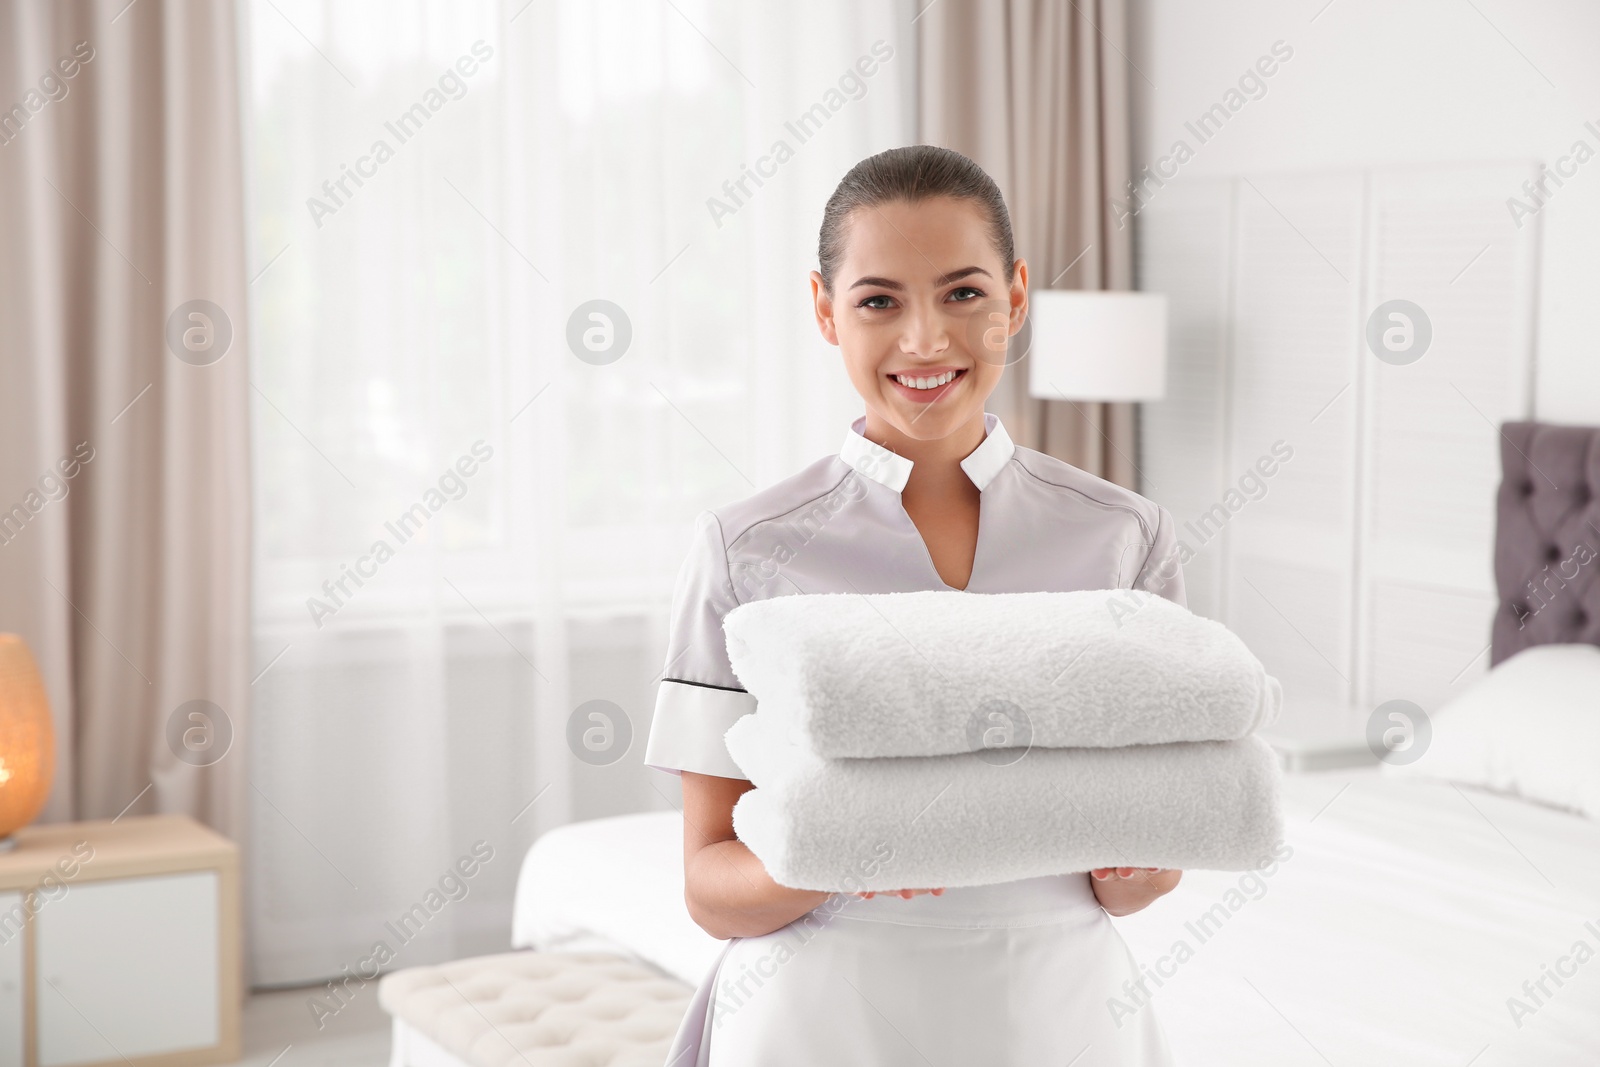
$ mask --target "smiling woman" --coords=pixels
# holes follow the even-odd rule
[[[840,346],[853,385],[868,401],[867,435],[899,451],[900,442],[885,438],[894,427],[904,439],[944,438],[955,424],[972,424],[958,442],[970,450],[981,436],[974,420],[1000,379],[1005,363],[1005,340],[1020,327],[1027,310],[1027,266],[1015,257],[1009,213],[996,185],[981,170],[957,153],[907,147],[882,153],[859,164],[843,180],[826,207],[819,243],[819,269],[810,276],[819,326],[828,342]],[[938,408],[919,409],[907,425],[896,427],[888,397],[921,405],[940,401]],[[902,177],[907,160],[916,157],[924,165],[923,188],[907,190]],[[857,276],[852,266],[869,263],[887,270]],[[853,279],[835,303],[835,284],[841,275]]]
[[[816,318],[823,336],[840,349],[850,381],[867,405],[863,436],[916,461],[902,493],[902,504],[922,534],[940,577],[952,588],[967,588],[978,540],[979,493],[957,465],[984,440],[984,404],[999,383],[1006,364],[1006,341],[1021,328],[1027,312],[1028,265],[1015,257],[1009,213],[997,187],[980,168],[956,152],[917,146],[880,153],[853,168],[827,203],[819,243],[819,270],[810,273]],[[840,277],[849,284],[835,294]]]
[[[644,763],[682,775],[685,899],[696,923],[730,945],[700,985],[667,1059],[685,1067],[760,1063],[776,1067],[847,1061],[894,1065],[931,1062],[921,1050],[937,1049],[947,1062],[1096,1064],[1105,1067],[1157,1067],[1172,1061],[1153,1011],[1120,1026],[1103,1006],[1140,975],[1110,916],[1137,912],[1175,887],[1182,872],[1129,867],[972,886],[909,886],[861,895],[838,908],[830,893],[781,884],[735,832],[733,807],[753,786],[723,740],[756,703],[731,668],[722,620],[737,604],[793,593],[863,593],[945,589],[978,593],[1127,588],[1174,549],[1172,518],[1149,500],[1043,453],[1014,445],[997,416],[983,409],[1006,367],[1006,344],[1027,316],[1028,267],[1014,252],[1009,216],[995,183],[971,160],[946,148],[919,145],[880,152],[853,166],[827,204],[811,286],[816,327],[839,352],[866,414],[854,420],[839,452],[743,500],[700,514],[696,543],[679,574],[666,660]],[[795,515],[811,515],[824,500],[830,517],[801,542],[791,535]],[[1181,570],[1159,593],[1183,605]],[[753,994],[746,988],[752,973],[765,979]]]

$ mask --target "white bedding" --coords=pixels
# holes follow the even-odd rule
[[[1139,961],[1161,978],[1149,997],[1185,1067],[1289,1067],[1389,1063],[1440,1067],[1589,1064],[1600,1061],[1600,825],[1577,815],[1465,787],[1391,776],[1376,769],[1285,775],[1283,797],[1290,857],[1265,874],[1191,870],[1174,892],[1141,913],[1114,920]],[[669,811],[577,824],[546,834],[527,855],[518,888],[514,940],[517,946],[604,948],[650,962],[694,984],[710,966],[722,944],[695,927],[682,904],[681,823]],[[1544,977],[1564,956],[1570,975],[1537,1004],[1522,987]],[[1515,995],[1533,1009],[1516,1025],[1506,1003]],[[1580,964],[1568,956],[1580,939],[1597,955]],[[1202,914],[1220,907],[1204,940],[1197,932]],[[1193,953],[1180,963],[1173,949],[1181,939]]]
[[[515,897],[512,943],[516,948],[611,951],[647,962],[696,986],[725,946],[694,924],[683,903],[682,822],[677,811],[622,816],[570,824],[545,833],[534,844],[522,863]]]
[[[1239,885],[1239,875],[1206,871],[1186,872],[1178,890],[1143,912],[1116,920],[1138,961],[1152,966],[1183,937],[1196,951],[1151,998],[1185,1065],[1350,1065],[1384,1063],[1440,1067],[1592,1064],[1600,1061],[1600,956],[1579,966],[1517,1027],[1505,1003],[1581,940],[1600,953],[1600,822],[1524,801],[1439,782],[1393,777],[1376,769],[1285,776],[1287,839],[1295,851],[1203,944],[1184,927]]]

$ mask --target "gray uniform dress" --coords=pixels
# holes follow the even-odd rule
[[[697,991],[668,1058],[673,1067],[782,1067],[840,1062],[913,1067],[944,1064],[1167,1065],[1173,1061],[1151,1005],[1128,1014],[1140,973],[1125,943],[1095,899],[1086,872],[986,886],[950,888],[942,896],[838,898],[768,936],[732,939]],[[858,416],[839,450],[759,493],[698,515],[692,547],[677,577],[666,661],[645,755],[647,767],[743,779],[721,738],[736,719],[755,710],[755,698],[741,687],[728,662],[721,620],[738,603],[796,593],[949,590],[900,498],[913,462],[866,439]],[[996,414],[985,413],[986,437],[960,464],[980,492],[979,531],[968,593],[1138,588],[1186,603],[1171,515],[1144,497],[1035,450],[1014,445]]]

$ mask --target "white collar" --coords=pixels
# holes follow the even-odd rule
[[[914,462],[864,437],[865,415],[853,419],[839,453],[841,459],[860,473],[898,492],[902,491],[909,477]],[[997,414],[985,412],[985,437],[973,451],[960,461],[960,467],[981,492],[1009,462],[1015,449]]]

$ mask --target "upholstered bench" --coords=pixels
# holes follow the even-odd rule
[[[390,1067],[661,1067],[693,990],[686,984],[639,963],[604,953],[565,953],[528,950],[398,970],[380,980],[378,1002],[394,1019],[394,1036]]]

